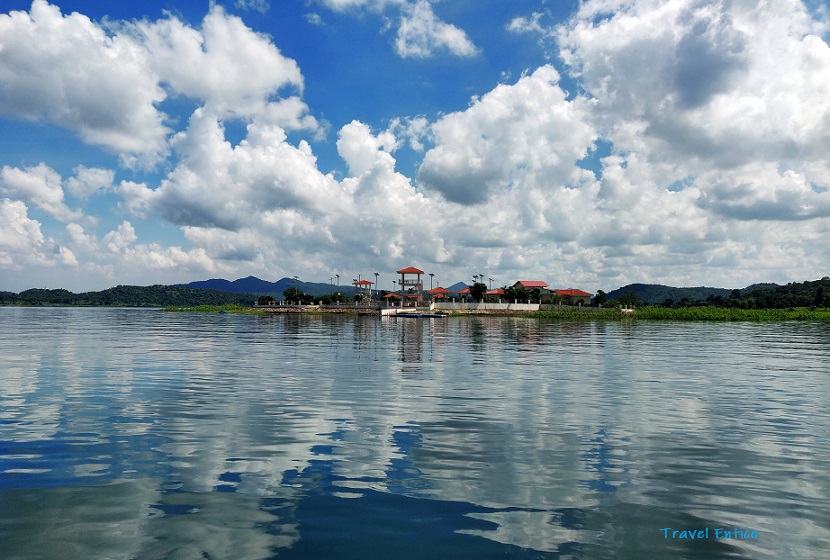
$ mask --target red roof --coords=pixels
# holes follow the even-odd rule
[[[424,274],[424,271],[421,270],[411,266],[400,270],[397,270],[396,273],[401,274]]]
[[[462,294],[467,295],[465,294],[470,294],[471,292],[469,287],[468,287],[454,293],[458,294]]]
[[[558,289],[554,291],[561,296],[582,297],[592,297],[592,294],[578,289]]]
[[[516,283],[525,288],[547,288],[548,284],[544,281],[528,280],[520,280]]]
[[[387,298],[401,298],[401,296],[399,294],[395,293],[389,293],[382,297]]]
[[[356,286],[361,285],[371,285],[375,284],[367,280],[359,280],[352,283]]]
[[[449,290],[447,288],[441,287],[437,287],[435,288],[426,292],[431,295],[444,294],[449,294]]]
[[[498,288],[488,291],[487,291],[485,295],[504,295],[505,293],[503,289],[499,288]]]

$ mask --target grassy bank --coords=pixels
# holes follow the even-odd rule
[[[259,312],[250,307],[239,304],[229,304],[225,305],[202,305],[190,307],[178,307],[172,306],[163,308],[163,311],[168,312],[194,312],[217,313],[221,312],[232,313],[259,313]]]
[[[613,319],[695,321],[748,321],[757,322],[797,320],[802,321],[830,321],[830,309],[826,308],[816,309],[803,308],[785,309],[744,309],[709,306],[695,307],[673,308],[650,306],[644,306],[636,309],[634,313],[623,313],[618,309],[607,309],[591,311],[571,310],[556,310],[533,312],[527,316],[542,318],[575,319],[584,320],[602,319],[607,320]]]
[[[716,307],[712,306],[679,308],[647,307],[637,308],[634,315],[635,319],[658,320],[703,321],[751,321],[755,322],[796,320],[801,321],[830,321],[830,309],[826,308],[815,309],[803,308],[777,309],[747,309]]]

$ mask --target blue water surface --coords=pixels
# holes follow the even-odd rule
[[[813,323],[701,323],[584,321],[570,322],[515,318],[383,319],[349,316],[266,316],[172,313],[144,309],[0,308],[0,557],[7,559],[59,558],[400,559],[828,558],[830,547],[830,325]]]

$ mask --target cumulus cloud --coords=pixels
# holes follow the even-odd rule
[[[473,42],[463,30],[438,18],[429,0],[319,0],[321,4],[334,11],[361,14],[365,12],[381,14],[391,7],[399,14],[396,19],[397,27],[394,43],[395,52],[403,58],[430,58],[441,52],[448,52],[454,56],[469,57],[476,55],[479,51]],[[384,31],[393,27],[392,21],[387,20]]]
[[[108,35],[101,26],[79,13],[63,16],[58,8],[43,0],[34,0],[30,12],[14,11],[8,14],[0,14],[0,112],[18,118],[50,121],[77,132],[85,142],[110,148],[118,152],[163,155],[167,130],[163,123],[164,117],[154,106],[166,97],[149,67],[146,52],[128,38]]]
[[[508,190],[526,184],[552,193],[563,187],[577,185],[583,178],[575,162],[585,157],[597,136],[593,128],[585,123],[588,108],[582,100],[568,101],[566,94],[558,85],[559,75],[551,66],[543,66],[530,75],[522,77],[515,85],[501,85],[473,103],[470,109],[444,116],[430,128],[436,145],[426,153],[417,178],[426,189],[441,194],[448,200],[463,204],[481,204],[493,196],[516,195]]]
[[[788,219],[823,215],[825,196],[808,185],[830,186],[830,163],[815,147],[829,145],[830,130],[830,48],[820,36],[827,31],[827,22],[815,19],[800,1],[779,0],[758,6],[738,2],[714,3],[689,0],[680,2],[585,2],[572,23],[560,29],[561,54],[595,102],[595,119],[618,154],[633,153],[663,172],[657,179],[663,189],[681,179],[703,190],[701,205],[743,219]],[[795,175],[803,186],[792,188]],[[610,12],[614,15],[600,19],[595,16]]]
[[[50,267],[58,265],[73,266],[78,264],[76,257],[69,249],[58,244],[50,238],[43,235],[39,221],[28,218],[28,207],[22,202],[3,198],[0,202],[0,267],[13,270],[20,270],[27,266],[37,265]]]
[[[340,197],[336,182],[319,171],[309,145],[304,140],[296,147],[286,142],[285,131],[276,125],[249,124],[247,137],[235,147],[225,140],[224,129],[216,116],[199,109],[191,118],[188,129],[173,138],[173,145],[180,159],[179,164],[155,190],[140,184],[124,184],[119,191],[128,207],[139,213],[151,209],[177,225],[238,230],[250,222],[253,216],[266,210],[283,209],[299,211],[310,220],[322,215],[340,203],[345,204]]]
[[[426,58],[432,56],[438,51],[445,49],[456,56],[469,57],[474,55],[478,52],[476,47],[464,31],[437,18],[428,0],[420,0],[409,6],[401,17],[394,45],[397,53],[402,57]]]
[[[321,4],[335,11],[344,11],[360,9],[364,9],[376,12],[382,12],[387,6],[394,5],[400,5],[405,4],[407,0],[319,0]]]
[[[81,165],[74,168],[75,176],[69,178],[66,182],[66,187],[69,192],[76,197],[84,199],[96,193],[112,189],[115,173],[113,170],[98,168],[88,168]]]
[[[237,8],[245,10],[254,10],[264,14],[266,12],[270,9],[270,2],[267,0],[235,0],[234,4]]]
[[[77,132],[85,142],[102,146],[120,154],[127,165],[155,165],[168,155],[169,118],[158,106],[170,95],[183,95],[192,98],[224,118],[260,118],[289,129],[318,129],[318,124],[299,97],[304,81],[296,62],[282,55],[269,38],[251,30],[238,17],[227,14],[221,6],[214,4],[197,30],[173,16],[154,21],[96,23],[80,13],[65,14],[45,0],[34,0],[30,12],[17,11],[0,15],[0,112],[13,117],[49,121]],[[247,2],[248,7],[265,5]]]
[[[251,116],[267,109],[269,97],[286,87],[302,91],[303,79],[296,62],[283,56],[270,39],[251,30],[237,17],[227,14],[219,5],[214,5],[204,19],[200,31],[191,27],[174,17],[153,22],[144,20],[128,27],[147,53],[149,65],[160,81],[168,84],[171,90],[205,102],[207,109],[223,116]],[[299,111],[305,110],[305,106],[294,106]]]
[[[77,220],[83,216],[82,211],[70,209],[64,202],[64,193],[61,176],[51,168],[42,163],[37,166],[23,169],[4,166],[0,174],[0,193],[26,201],[58,220],[65,222]]]

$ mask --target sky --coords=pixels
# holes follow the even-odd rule
[[[633,282],[738,288],[754,283],[814,280],[830,274],[830,7],[826,1],[758,0],[295,0],[135,1],[127,0],[6,0],[0,14],[0,290],[17,292],[34,287],[94,291],[121,284],[166,284],[253,275],[271,281],[288,276],[311,282],[379,277],[379,288],[392,290],[396,269],[416,265],[444,286],[482,275],[495,287],[521,280],[544,280],[553,287],[609,291]]]

